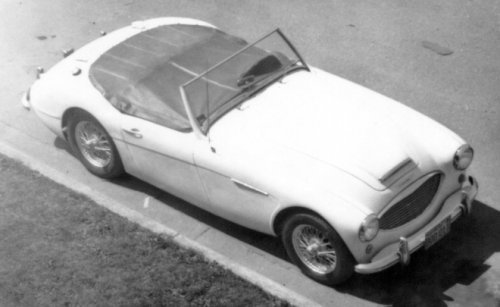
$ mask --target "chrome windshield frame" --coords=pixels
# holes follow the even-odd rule
[[[204,130],[197,121],[192,111],[191,104],[190,106],[185,88],[191,84],[204,77],[209,73],[218,67],[229,61],[272,35],[276,33],[280,36],[293,53],[297,56],[298,60],[300,60],[295,63],[301,63],[303,69],[310,71],[309,67],[301,55],[295,47],[279,28],[277,28],[272,31],[246,46],[232,54],[190,80],[179,87],[181,95],[182,100],[184,105],[190,122],[194,132],[198,135],[203,137],[207,135],[209,130],[212,123],[211,123],[207,117],[208,124],[206,129]],[[241,94],[229,100],[230,101],[242,96]],[[243,99],[239,104],[243,102],[243,101],[247,99]],[[273,79],[279,79],[278,77]]]

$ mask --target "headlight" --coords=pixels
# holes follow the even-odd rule
[[[458,148],[455,154],[453,159],[453,163],[454,167],[458,170],[465,170],[471,163],[473,159],[474,152],[471,146],[467,144],[464,144]]]
[[[373,214],[369,214],[365,219],[360,226],[359,235],[360,240],[363,242],[371,241],[377,234],[379,230],[379,221],[377,217]]]

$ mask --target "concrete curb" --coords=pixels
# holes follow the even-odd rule
[[[305,297],[258,273],[203,245],[158,222],[151,219],[138,212],[128,208],[111,198],[99,192],[92,189],[84,183],[74,179],[60,171],[38,160],[33,156],[23,152],[15,148],[2,140],[0,140],[0,153],[12,158],[20,161],[30,168],[39,172],[54,181],[74,191],[84,194],[98,204],[123,217],[135,223],[156,233],[166,235],[170,237],[181,246],[199,252],[208,260],[217,262],[217,263],[253,284],[261,288],[265,291],[296,306],[322,306]]]

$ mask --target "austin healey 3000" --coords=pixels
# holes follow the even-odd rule
[[[222,31],[207,23],[186,18],[161,18],[137,22],[101,37],[70,54],[46,72],[39,71],[38,78],[23,97],[23,105],[34,112],[49,129],[68,142],[70,148],[92,174],[105,178],[112,178],[126,172],[219,216],[254,230],[280,237],[290,259],[308,276],[319,282],[332,285],[345,281],[354,271],[365,274],[381,271],[397,263],[409,263],[412,252],[431,246],[447,234],[457,218],[468,215],[477,192],[477,182],[466,172],[473,159],[472,147],[451,131],[425,116],[393,100],[334,75],[308,65],[287,37],[278,28],[252,43]]]

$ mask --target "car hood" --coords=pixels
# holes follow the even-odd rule
[[[425,155],[426,148],[419,147],[413,131],[408,131],[401,123],[409,113],[417,113],[386,97],[343,79],[314,68],[312,72],[297,72],[274,84],[222,118],[211,128],[210,137],[219,150],[235,154],[254,155],[287,161],[291,165],[303,163],[318,162],[350,176],[379,191],[386,189],[408,173],[418,172],[419,157]],[[278,152],[280,157],[274,157]]]

